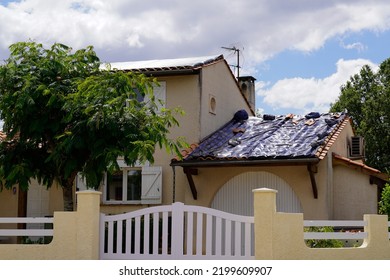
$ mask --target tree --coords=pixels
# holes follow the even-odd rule
[[[17,183],[22,190],[27,190],[31,179],[36,178],[40,184],[50,187],[55,180],[62,186],[64,197],[64,210],[73,210],[72,188],[76,175],[80,172],[85,176],[88,187],[97,189],[106,171],[118,169],[117,158],[123,156],[127,164],[131,165],[138,161],[146,161],[153,162],[154,149],[166,147],[168,151],[178,154],[182,143],[181,139],[171,140],[168,135],[170,127],[178,125],[175,115],[180,109],[157,109],[159,100],[155,100],[151,88],[156,81],[143,75],[101,68],[101,62],[91,46],[74,52],[67,46],[57,43],[46,49],[43,45],[35,42],[20,42],[10,46],[10,56],[0,68],[0,116],[4,123],[3,130],[7,135],[5,140],[0,143],[0,175],[6,188],[10,188]]]
[[[390,155],[388,152],[390,149],[390,58],[381,63],[379,69],[376,73],[367,65],[362,68],[359,74],[354,75],[346,84],[341,87],[341,92],[339,98],[331,107],[332,112],[347,110],[353,121],[357,134],[365,137],[365,155],[367,164],[386,172],[390,172]]]
[[[388,219],[390,220],[390,184],[386,184],[386,185],[382,191],[381,195],[381,199],[379,203],[379,208],[378,210],[379,214],[388,215]]]

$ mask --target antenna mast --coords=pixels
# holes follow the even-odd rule
[[[237,64],[235,65],[232,66],[237,68],[237,79],[240,76],[239,73],[241,67],[240,66],[240,49],[239,49],[234,46],[232,47],[220,47],[227,50],[234,51],[234,54],[237,54]]]

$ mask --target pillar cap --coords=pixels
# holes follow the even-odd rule
[[[275,193],[275,195],[278,191],[273,189],[267,188],[256,188],[258,189],[253,189],[252,192],[255,193]]]

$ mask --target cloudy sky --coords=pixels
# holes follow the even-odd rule
[[[344,83],[365,64],[375,67],[390,56],[390,0],[242,0],[238,1],[208,0],[187,1],[183,0],[69,0],[38,0],[8,1],[0,0],[0,61],[8,57],[8,46],[13,43],[30,39],[47,44],[60,42],[77,49],[92,45],[103,62],[131,61],[152,59],[177,58],[223,54],[230,64],[236,64],[236,53],[220,47],[236,48],[240,50],[240,75],[253,75],[257,81],[257,108],[266,113],[273,114],[297,113],[302,114],[313,111],[326,112],[338,96],[340,86]]]

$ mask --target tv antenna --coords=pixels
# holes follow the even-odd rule
[[[235,53],[233,54],[237,54],[237,64],[235,65],[230,65],[232,66],[236,68],[237,68],[237,79],[240,76],[239,73],[241,67],[240,66],[240,49],[239,49],[234,46],[232,47],[221,47],[221,48],[232,51]]]

